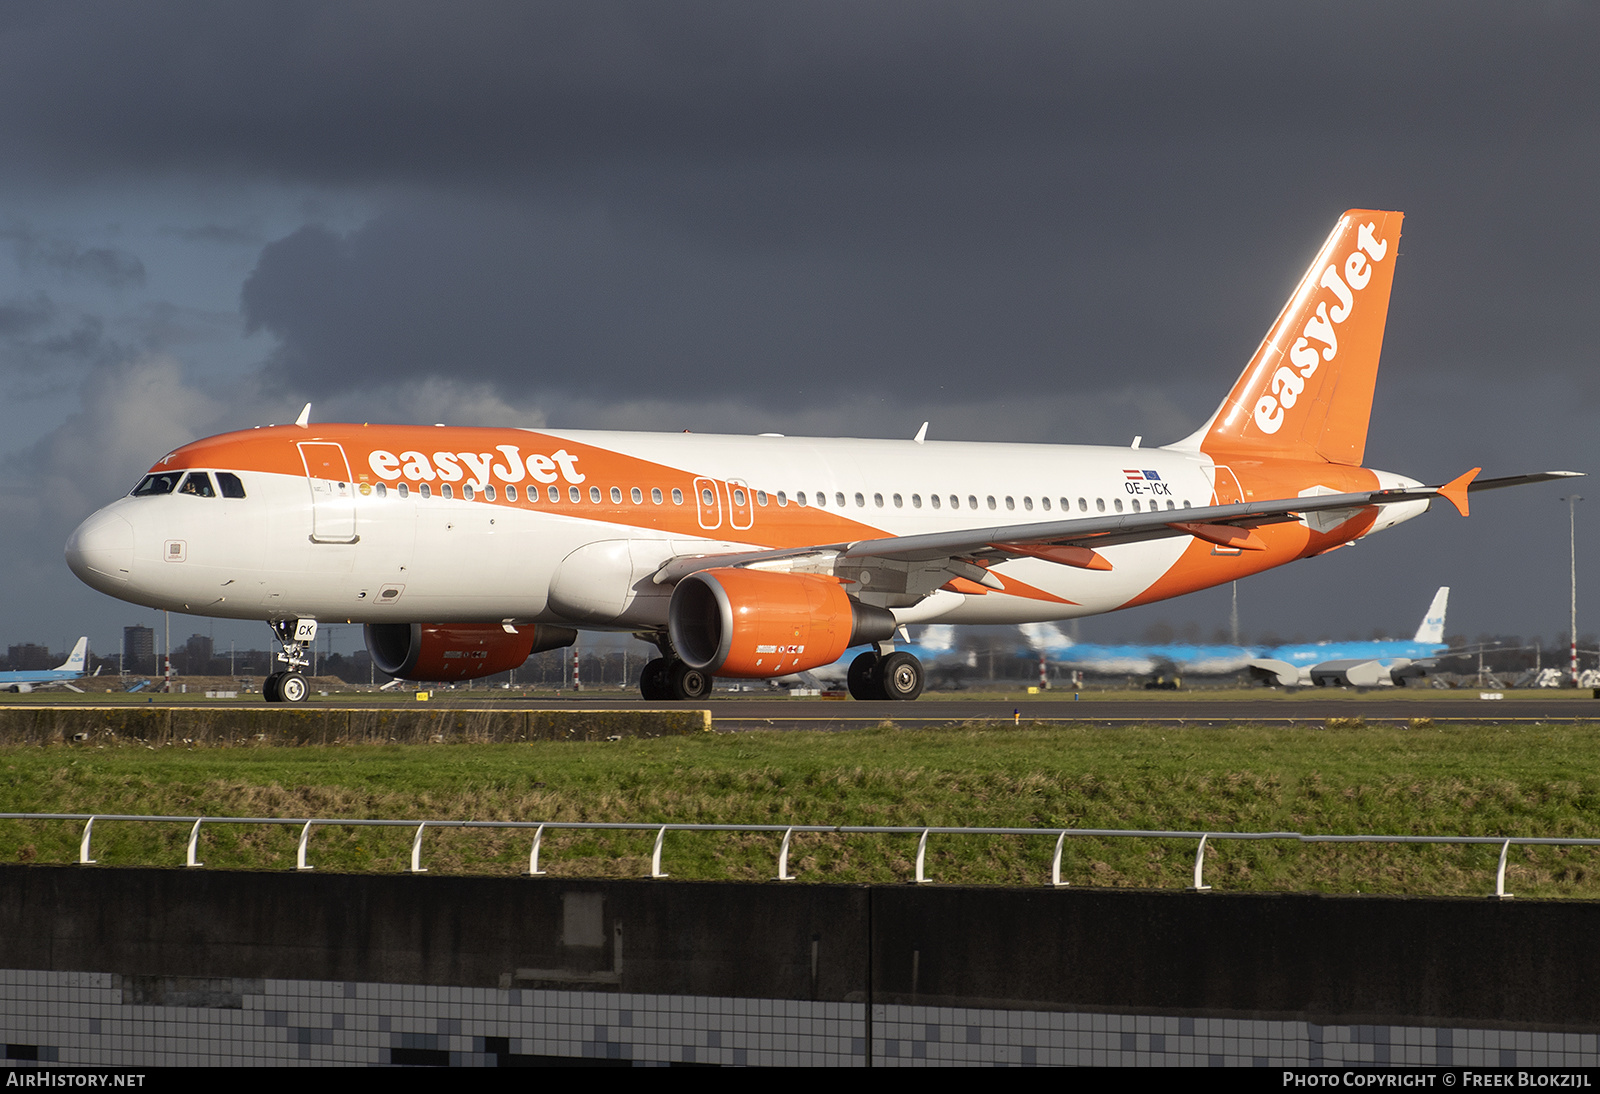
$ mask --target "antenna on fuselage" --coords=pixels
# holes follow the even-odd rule
[[[914,441],[919,445],[925,442],[926,437],[929,426],[929,422],[925,421],[915,436]]]
[[[308,426],[311,407],[311,403],[307,402],[298,416],[295,420],[294,424],[303,428]]]

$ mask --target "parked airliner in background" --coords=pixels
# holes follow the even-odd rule
[[[1316,685],[1383,686],[1423,675],[1435,656],[1447,652],[1443,639],[1449,587],[1439,587],[1413,639],[1334,642],[1257,647],[1222,645],[1167,644],[1111,646],[1072,642],[1052,624],[1026,624],[1022,627],[1032,654],[1073,670],[1112,675],[1148,675],[1169,670],[1181,675],[1220,675],[1248,670],[1259,680],[1281,686]]]
[[[203,439],[163,455],[127,496],[89,516],[67,542],[68,565],[88,585],[141,606],[269,622],[284,651],[264,690],[269,700],[302,700],[307,649],[319,622],[362,622],[376,666],[406,680],[466,679],[508,670],[536,651],[572,644],[579,628],[633,631],[658,645],[639,685],[646,699],[703,698],[715,677],[766,679],[831,664],[852,646],[867,646],[856,697],[914,699],[924,686],[921,663],[893,643],[907,623],[1013,624],[1084,616],[1162,600],[1322,553],[1420,515],[1440,496],[1465,515],[1469,491],[1561,477],[1554,472],[1475,482],[1476,468],[1439,487],[1361,466],[1403,215],[1397,212],[1353,211],[1341,217],[1267,336],[1216,412],[1193,435],[1158,449],[925,441],[832,439],[343,424],[270,426]]]
[[[78,640],[68,657],[62,664],[51,670],[21,670],[0,672],[0,691],[27,693],[40,686],[65,686],[72,690],[81,690],[72,686],[71,682],[85,676],[88,638],[82,635]]]

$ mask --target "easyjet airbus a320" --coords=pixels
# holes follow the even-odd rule
[[[203,439],[163,456],[129,495],[89,516],[66,544],[70,568],[93,588],[150,608],[268,621],[284,650],[264,689],[269,700],[296,702],[307,694],[301,670],[318,622],[362,622],[377,667],[405,680],[456,680],[504,672],[537,651],[571,645],[581,628],[637,632],[660,649],[639,683],[647,699],[699,699],[717,677],[770,678],[829,664],[854,645],[868,647],[852,664],[849,690],[858,698],[914,699],[923,687],[922,665],[893,644],[902,626],[914,623],[1030,623],[1107,612],[1207,588],[1335,548],[1423,513],[1440,496],[1466,515],[1468,491],[1562,477],[1562,471],[1475,482],[1476,468],[1439,487],[1361,466],[1403,215],[1359,210],[1344,214],[1242,375],[1209,421],[1190,437],[1158,449],[890,440],[827,439],[345,424],[272,426]]]

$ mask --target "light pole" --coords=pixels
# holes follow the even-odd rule
[[[1584,499],[1578,495],[1569,495],[1563,499],[1569,504],[1570,585],[1571,592],[1569,625],[1570,631],[1569,671],[1572,684],[1575,688],[1578,684],[1578,664],[1576,618],[1576,561],[1575,538],[1575,504]]]

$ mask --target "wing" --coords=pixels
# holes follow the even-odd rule
[[[829,574],[862,584],[862,592],[896,610],[900,622],[918,622],[903,611],[939,590],[980,592],[963,582],[1001,591],[1005,586],[987,567],[1009,559],[1031,557],[1091,570],[1113,569],[1099,549],[1118,545],[1183,536],[1244,550],[1262,550],[1267,545],[1252,532],[1255,528],[1298,520],[1307,514],[1446,498],[1465,516],[1469,492],[1577,476],[1581,473],[1556,471],[1475,482],[1476,468],[1446,484],[1282,499],[1174,510],[1118,514],[756,551],[681,555],[666,561],[653,576],[655,584],[673,584],[695,572],[726,566]]]

